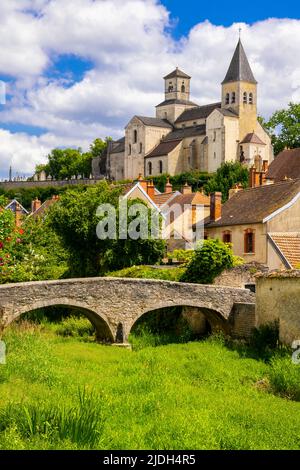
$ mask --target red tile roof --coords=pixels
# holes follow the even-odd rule
[[[288,232],[286,233],[269,233],[268,236],[273,242],[278,251],[280,252],[288,263],[287,267],[292,268],[296,268],[300,266],[300,232]]]

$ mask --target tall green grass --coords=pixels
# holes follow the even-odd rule
[[[243,352],[228,346],[226,338],[220,335],[194,342],[159,345],[148,338],[138,337],[142,347],[130,350],[81,341],[78,336],[60,336],[53,330],[27,324],[27,327],[7,329],[4,339],[7,345],[7,364],[0,367],[0,449],[235,449],[300,449],[300,405],[297,389],[300,368],[292,363],[288,352],[276,350],[268,360],[254,358],[245,344]]]
[[[84,390],[79,390],[78,401],[75,405],[69,406],[62,404],[45,404],[42,402],[26,404],[10,402],[0,410],[0,434],[10,429],[18,429],[19,435],[25,439],[31,439],[38,435],[51,442],[59,440],[69,440],[72,442],[84,447],[93,448],[99,440],[103,431],[104,421],[102,398]]]

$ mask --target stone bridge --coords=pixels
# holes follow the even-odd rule
[[[113,342],[127,342],[129,334],[134,324],[141,316],[150,311],[166,307],[181,306],[199,310],[200,314],[205,316],[213,330],[217,328],[236,336],[247,336],[255,323],[255,295],[246,289],[155,280],[120,278],[110,278],[90,278],[8,284],[0,286],[0,335],[5,327],[25,313],[34,310],[51,306],[65,306],[78,309],[87,316],[96,328],[98,339]]]

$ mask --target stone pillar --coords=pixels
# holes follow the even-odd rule
[[[198,307],[183,307],[182,310],[182,316],[187,322],[190,327],[195,334],[204,335],[207,331],[207,321],[205,316]]]

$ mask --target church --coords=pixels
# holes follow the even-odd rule
[[[191,77],[178,68],[164,77],[165,87],[165,100],[156,106],[156,117],[134,116],[125,128],[125,136],[119,140],[110,142],[107,153],[107,177],[112,180],[136,179],[140,174],[146,177],[157,176],[164,173],[174,175],[192,170],[213,173],[225,162],[237,161],[250,167],[255,166],[258,171],[266,169],[273,159],[273,150],[270,137],[257,120],[257,85],[240,38],[221,86],[221,101],[200,106],[191,100]],[[94,161],[93,168],[98,165]]]

